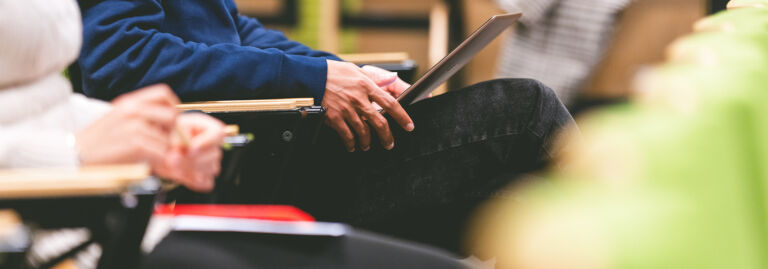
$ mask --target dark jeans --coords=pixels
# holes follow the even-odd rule
[[[280,202],[296,205],[324,221],[345,222],[364,229],[437,246],[460,253],[461,239],[467,221],[477,206],[498,193],[522,174],[543,168],[551,157],[562,149],[554,147],[553,140],[558,132],[568,125],[573,124],[573,119],[551,90],[537,81],[524,79],[507,79],[486,82],[419,102],[405,108],[415,122],[416,130],[409,134],[390,121],[396,145],[393,151],[383,150],[375,141],[371,151],[348,153],[335,132],[327,127],[321,132],[317,146],[302,153],[306,158],[291,171],[293,183],[282,186]]]
[[[368,269],[379,268],[470,268],[456,257],[442,251],[364,232],[351,231],[350,234],[337,238],[300,236],[268,235],[241,233],[211,233],[173,232],[159,244],[151,254],[146,257],[141,268],[146,269],[158,268],[163,269],[181,268],[185,269],[222,268],[232,269],[259,268],[364,268]]]

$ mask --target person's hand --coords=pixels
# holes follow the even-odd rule
[[[206,192],[213,190],[215,177],[219,174],[222,155],[221,144],[225,135],[223,123],[205,114],[193,113],[195,114],[182,114],[178,119],[176,127],[179,133],[171,135],[171,146],[163,161],[154,168],[155,173],[164,178],[173,180],[182,184],[193,191]]]
[[[113,101],[113,109],[88,127],[76,134],[76,142],[79,153],[81,164],[88,165],[126,163],[142,163],[155,164],[162,161],[169,145],[170,133],[173,129],[178,113],[175,106],[179,103],[178,99],[167,85],[155,85],[123,95]]]
[[[362,71],[373,81],[380,87],[387,92],[392,96],[396,98],[400,96],[404,91],[408,89],[411,85],[407,83],[398,77],[397,73],[393,72],[374,66],[370,65],[362,66]]]
[[[357,136],[357,143],[363,151],[369,150],[371,140],[369,127],[364,121],[371,125],[376,131],[384,148],[390,150],[394,147],[395,142],[387,121],[381,113],[371,103],[375,102],[391,115],[398,124],[407,131],[411,131],[415,128],[412,120],[392,95],[378,86],[375,82],[370,79],[362,69],[351,63],[327,60],[328,67],[326,89],[322,104],[327,109],[326,116],[326,123],[331,127],[336,130],[342,139],[348,151],[353,152],[355,148],[355,132]],[[354,134],[350,128],[354,129]]]

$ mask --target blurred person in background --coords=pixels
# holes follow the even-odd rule
[[[517,0],[495,0],[502,9],[511,12],[520,12],[524,14],[516,28],[509,36],[501,52],[497,77],[530,77],[541,81],[552,88],[563,103],[571,109],[593,70],[602,58],[611,39],[618,14],[633,0],[539,0],[535,1]]]
[[[140,87],[160,82],[168,83],[183,101],[311,97],[327,110],[325,117],[328,128],[321,128],[314,145],[297,149],[296,156],[323,156],[293,163],[291,178],[281,180],[303,183],[281,187],[294,195],[290,197],[251,197],[249,203],[276,203],[296,205],[321,220],[350,223],[358,227],[443,247],[458,252],[465,221],[477,205],[521,174],[542,168],[561,148],[552,144],[553,139],[562,128],[573,123],[571,116],[549,88],[535,80],[515,79],[489,81],[416,103],[404,109],[394,98],[410,87],[393,73],[371,66],[360,68],[329,53],[315,50],[285,37],[282,33],[264,28],[257,19],[239,15],[234,1],[170,0],[100,1],[80,0],[84,26],[84,48],[75,69],[80,68],[83,92],[92,97],[110,99]],[[255,161],[256,169],[276,169]],[[387,111],[386,115],[379,112],[374,102]]]

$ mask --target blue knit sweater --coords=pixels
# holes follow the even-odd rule
[[[125,92],[156,83],[168,83],[184,101],[306,97],[314,97],[319,104],[324,93],[327,71],[326,59],[339,59],[331,54],[313,50],[299,43],[289,40],[279,32],[265,29],[256,19],[239,15],[233,0],[79,0],[83,17],[84,39],[82,51],[78,61],[82,73],[83,91],[89,96],[109,100]]]

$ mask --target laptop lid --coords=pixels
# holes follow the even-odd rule
[[[415,83],[397,98],[401,105],[406,106],[426,98],[429,94],[445,82],[455,74],[504,31],[513,25],[522,15],[520,12],[514,14],[496,15],[491,18],[484,24],[480,27],[454,50],[433,67]]]

